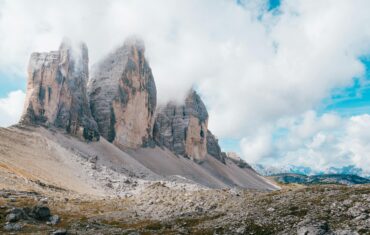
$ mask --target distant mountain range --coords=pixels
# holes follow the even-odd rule
[[[328,174],[308,176],[302,174],[286,173],[281,173],[283,174],[279,174],[275,175],[269,177],[273,179],[273,180],[277,182],[286,184],[293,183],[309,185],[320,184],[338,184],[347,185],[364,184],[368,184],[370,183],[370,179],[364,178],[356,175],[336,174]]]
[[[264,176],[268,176],[287,173],[300,174],[309,176],[316,175],[332,174],[341,175],[355,175],[366,178],[370,179],[370,172],[367,172],[362,169],[352,165],[341,167],[331,167],[326,169],[322,171],[318,171],[313,169],[309,167],[303,166],[290,165],[278,167],[274,166],[270,166],[259,164],[253,164],[252,167],[255,170],[260,174]]]

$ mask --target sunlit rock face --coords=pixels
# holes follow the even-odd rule
[[[89,75],[88,68],[88,49],[84,43],[74,46],[66,39],[61,45],[58,51],[53,51],[46,53],[33,53],[30,59],[28,69],[28,81],[24,111],[20,123],[25,124],[32,124],[48,126],[53,126],[64,129],[71,134],[81,136],[88,140],[99,140],[99,135],[97,125],[92,116],[90,110],[86,90]]]
[[[123,46],[116,50],[94,67],[88,89],[92,113],[98,125],[101,135],[111,142],[120,147],[136,148],[151,144],[151,137],[154,114],[156,107],[156,88],[151,69],[144,55],[145,51],[144,43],[140,39],[132,37],[126,40]]]
[[[176,154],[191,158],[196,161],[202,161],[205,157],[207,153],[207,135],[208,113],[204,104],[199,96],[195,91],[190,91],[187,97],[184,104],[178,105],[173,103],[169,103],[162,107],[158,108],[153,131],[153,136],[156,143],[160,146],[166,147]]]

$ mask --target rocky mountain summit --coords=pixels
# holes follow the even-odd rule
[[[70,134],[82,136],[88,140],[99,140],[99,134],[97,125],[91,114],[86,91],[86,87],[89,76],[88,67],[88,50],[85,44],[81,43],[74,49],[69,41],[65,40],[61,45],[58,51],[52,51],[48,53],[33,53],[30,59],[28,69],[28,78],[27,91],[24,111],[20,122],[24,124],[40,124],[46,126],[51,125],[65,130]]]
[[[119,146],[125,147],[136,148],[147,145],[151,138],[152,125],[156,106],[156,88],[151,69],[145,57],[145,47],[142,40],[135,38],[130,38],[125,41],[124,45],[110,54],[95,67],[92,73],[91,81],[89,83],[88,91],[90,99],[92,113],[98,124],[101,135],[109,141]]]
[[[63,42],[59,50],[54,52],[32,54],[29,69],[29,77],[25,111],[18,129],[11,129],[12,135],[28,135],[29,130],[35,134],[34,138],[41,142],[46,142],[65,153],[53,153],[52,158],[70,156],[70,162],[74,161],[76,155],[86,159],[94,159],[94,169],[107,168],[108,178],[123,178],[119,174],[143,180],[156,180],[160,179],[197,184],[210,188],[237,187],[271,190],[278,189],[275,185],[257,174],[251,168],[247,168],[239,161],[229,158],[222,152],[217,139],[208,129],[208,113],[205,105],[196,91],[190,90],[183,104],[169,103],[163,106],[157,107],[157,93],[153,74],[145,55],[145,46],[142,40],[131,36],[119,47],[94,66],[89,80],[88,54],[86,45],[81,43],[75,48],[71,43]],[[88,141],[101,139],[96,144],[92,144],[70,140],[70,136],[59,135],[62,127],[64,133],[82,136]],[[108,182],[112,189],[104,187],[103,191],[112,192],[119,195],[128,188],[119,183],[115,184]],[[10,157],[17,150],[15,145],[3,154]],[[36,152],[34,148],[27,144],[28,148],[23,151],[32,155]],[[87,168],[85,173],[93,176],[98,175]],[[47,130],[36,128],[41,125]],[[50,155],[46,150],[42,155]]]
[[[158,109],[153,132],[155,142],[160,146],[165,146],[176,154],[191,158],[192,159],[198,161],[203,161],[207,153],[207,141],[208,113],[205,106],[200,97],[195,91],[190,91],[183,105],[177,105],[173,103],[170,103],[165,106]]]

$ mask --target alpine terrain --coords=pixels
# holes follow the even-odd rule
[[[336,183],[352,179],[337,179],[330,181],[335,184],[313,185],[290,185],[273,178],[267,179],[256,172],[250,165],[235,154],[223,152],[216,137],[208,127],[209,113],[197,90],[189,90],[185,99],[180,103],[158,104],[155,76],[145,55],[144,41],[136,37],[131,37],[89,70],[88,47],[83,42],[76,46],[68,40],[64,40],[57,51],[31,54],[28,66],[28,81],[23,114],[18,125],[0,129],[0,233],[7,234],[218,234],[370,234],[370,185],[348,186]],[[305,182],[319,181],[323,179],[301,176]]]

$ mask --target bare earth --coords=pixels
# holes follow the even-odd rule
[[[161,148],[122,151],[103,139],[99,142],[87,143],[54,130],[32,127],[14,127],[0,130],[0,233],[33,234],[49,234],[63,228],[70,234],[339,234],[370,234],[370,185],[356,186],[323,185],[319,186],[282,186],[282,189],[260,176],[250,169],[241,169],[229,162],[225,165],[208,156],[202,164],[197,164],[188,159],[180,158]],[[24,218],[8,223],[11,208],[19,208],[25,212],[39,203],[47,204],[53,215],[60,215],[60,223],[52,224],[48,221],[32,220]],[[223,174],[216,174],[215,169]]]

